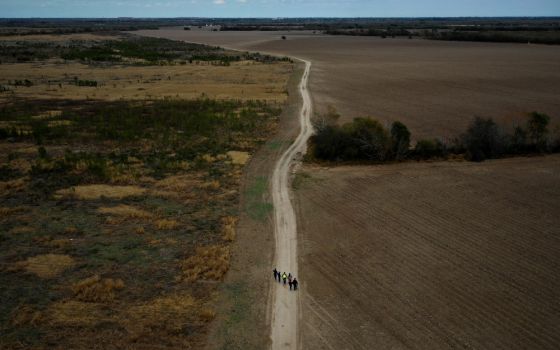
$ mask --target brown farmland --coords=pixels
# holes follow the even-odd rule
[[[525,158],[491,161],[480,164],[461,162],[433,163],[409,163],[385,166],[322,168],[307,165],[295,181],[297,202],[299,206],[301,277],[304,281],[302,341],[305,349],[395,349],[400,348],[433,349],[463,348],[480,349],[556,349],[560,341],[560,278],[558,274],[560,263],[560,156],[547,156],[538,160]]]
[[[475,116],[491,117],[510,123],[524,114],[536,110],[560,119],[560,46],[512,44],[449,42],[421,40],[326,36],[309,32],[215,32],[200,30],[185,31],[180,28],[155,31],[140,31],[141,34],[263,52],[297,56],[313,62],[310,80],[310,88],[316,112],[322,113],[328,105],[333,105],[343,116],[343,122],[359,116],[370,116],[386,122],[400,120],[410,128],[414,137],[452,137],[463,131],[470,120]],[[288,40],[281,40],[283,34]]]
[[[507,159],[478,164],[462,162],[412,163],[378,166],[323,168],[306,164],[294,180],[298,219],[302,316],[299,326],[301,349],[394,349],[409,348],[432,349],[462,348],[473,349],[555,349],[560,342],[560,279],[557,274],[560,264],[560,201],[560,156]],[[358,116],[371,116],[387,122],[399,119],[410,127],[414,138],[457,136],[475,115],[488,116],[509,124],[533,109],[549,114],[558,123],[560,102],[560,47],[533,45],[476,43],[354,37],[332,37],[303,32],[220,32],[168,29],[142,34],[300,57],[313,61],[310,85],[315,111],[320,113],[333,104],[346,121]]]

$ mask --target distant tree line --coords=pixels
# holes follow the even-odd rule
[[[505,30],[464,30],[436,31],[426,32],[425,35],[428,39],[454,41],[492,42],[525,43],[556,45],[560,45],[560,29],[552,30],[532,30],[530,31],[519,29],[510,28]]]
[[[360,161],[379,162],[398,161],[410,159],[421,160],[436,158],[446,158],[450,155],[460,155],[471,161],[480,161],[508,156],[541,153],[551,153],[560,152],[560,135],[551,135],[549,129],[550,117],[545,114],[534,112],[529,114],[525,125],[515,127],[512,132],[505,132],[490,118],[486,119],[477,117],[470,124],[466,131],[459,137],[450,142],[444,142],[438,139],[422,139],[417,141],[415,145],[411,148],[411,133],[403,123],[395,121],[388,130],[379,122],[370,118],[355,118],[352,122],[340,125],[335,122],[340,116],[331,108],[327,113],[315,122],[315,135],[310,139],[311,155],[317,159],[328,161]]]
[[[8,63],[29,62],[44,60],[51,58],[60,58],[66,60],[81,61],[93,64],[104,62],[117,62],[121,64],[154,65],[182,63],[197,61],[211,62],[222,65],[228,65],[232,62],[247,60],[252,60],[265,63],[279,61],[285,61],[290,59],[254,53],[242,53],[225,50],[219,47],[190,43],[158,38],[137,37],[125,35],[120,37],[121,40],[92,41],[76,40],[70,40],[63,42],[3,40],[0,44],[0,63],[4,62]]]

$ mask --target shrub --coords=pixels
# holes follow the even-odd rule
[[[353,159],[365,159],[379,161],[383,161],[387,158],[390,147],[390,138],[387,131],[378,121],[367,118],[356,118],[353,122],[342,127],[349,133],[350,143],[356,151],[355,158]]]
[[[547,147],[547,141],[546,137],[548,133],[548,125],[550,121],[550,117],[548,115],[536,112],[529,113],[529,119],[527,123],[527,133],[530,143],[531,148],[536,151],[541,152],[545,151]]]
[[[353,122],[345,124],[342,127],[334,125],[320,125],[312,141],[314,145],[314,154],[316,158],[327,160],[365,160],[382,161],[386,160],[389,154],[391,140],[387,132],[379,122],[368,118],[356,118]]]
[[[463,140],[467,153],[467,159],[474,161],[482,161],[489,158],[495,158],[499,156],[503,153],[503,141],[500,136],[497,125],[491,118],[485,119],[478,117],[473,120],[473,121],[463,136]]]
[[[436,139],[424,139],[417,141],[415,146],[414,153],[417,159],[426,159],[444,157],[448,154],[445,145],[440,140]]]
[[[395,159],[400,160],[406,157],[409,150],[410,144],[410,137],[411,135],[408,129],[403,123],[397,121],[392,124],[391,131],[392,149]]]
[[[508,148],[508,153],[515,154],[521,154],[527,152],[528,148],[527,147],[527,131],[521,127],[519,126],[514,128],[514,134],[509,137]]]

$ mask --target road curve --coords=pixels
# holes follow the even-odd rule
[[[291,272],[294,276],[298,277],[297,240],[297,228],[296,217],[290,196],[289,181],[293,160],[305,153],[307,148],[307,142],[313,131],[311,123],[311,100],[307,86],[311,63],[307,60],[297,59],[305,63],[305,69],[299,86],[299,90],[302,97],[302,105],[299,116],[300,122],[300,132],[296,139],[279,159],[276,164],[273,172],[271,189],[274,209],[275,253],[274,266],[282,272]],[[271,334],[272,350],[283,349],[297,349],[297,338],[298,304],[299,293],[291,292],[287,287],[275,284],[273,293]]]

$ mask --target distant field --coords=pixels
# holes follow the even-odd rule
[[[282,103],[287,98],[285,86],[292,67],[290,63],[279,63],[271,65],[248,61],[233,63],[229,66],[216,66],[206,63],[187,65],[161,66],[121,66],[99,67],[78,63],[56,63],[50,62],[6,64],[0,65],[0,84],[6,85],[10,81],[29,79],[33,86],[24,86],[10,87],[11,91],[0,94],[0,102],[13,96],[31,98],[76,99],[93,99],[106,100],[160,98],[164,97],[181,98],[198,98],[203,95],[209,98],[251,100],[263,100]],[[98,86],[77,86],[74,82],[75,77],[81,80],[85,79],[96,82]]]
[[[560,341],[560,228],[560,156],[508,159],[481,163],[407,163],[387,166],[323,168],[305,165],[295,182],[300,234],[301,278],[304,282],[302,338],[304,349],[445,349],[454,348],[477,349],[556,349]]]
[[[163,37],[301,57],[312,60],[313,64],[310,80],[310,88],[317,113],[323,112],[327,105],[334,105],[343,116],[341,123],[358,116],[371,116],[386,122],[399,120],[408,125],[415,137],[451,137],[464,130],[468,122],[476,115],[494,118],[510,124],[525,113],[535,110],[551,115],[557,122],[560,117],[560,47],[539,45],[458,42],[445,42],[414,39],[383,39],[379,38],[326,36],[308,32],[217,32],[194,30],[165,29],[157,31],[138,31],[139,34]],[[288,40],[281,40],[283,34]]]
[[[85,99],[102,100],[170,98],[198,98],[202,96],[219,99],[260,100],[283,104],[287,96],[285,86],[293,68],[290,62],[264,63],[245,57],[225,63],[219,59],[229,58],[228,53],[210,47],[207,53],[197,46],[195,54],[205,59],[186,59],[181,51],[182,47],[174,47],[168,44],[159,51],[153,42],[148,42],[155,47],[144,47],[141,51],[133,46],[128,50],[132,57],[120,57],[109,54],[106,49],[91,49],[108,41],[118,41],[122,47],[129,40],[136,44],[135,38],[93,34],[74,34],[70,35],[37,35],[0,37],[0,44],[14,52],[24,62],[14,63],[5,59],[15,60],[12,56],[0,57],[4,62],[0,66],[0,102],[13,98],[67,99],[78,100]],[[93,59],[89,61],[75,59],[67,60],[60,58],[65,55],[88,58],[89,54]],[[59,44],[79,49],[58,49]],[[104,59],[118,59],[113,62],[98,61]],[[214,55],[217,61],[211,60]],[[142,57],[153,59],[149,61]]]

